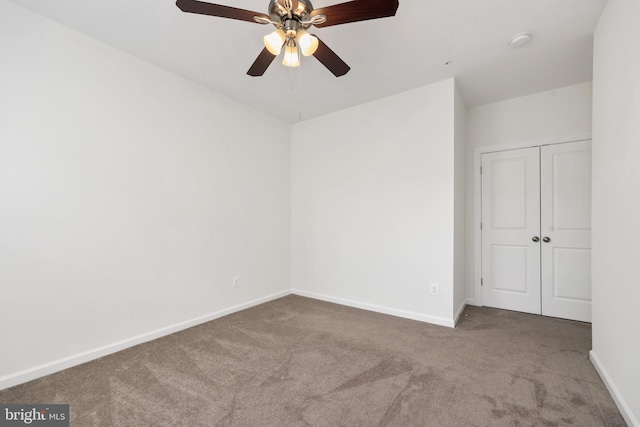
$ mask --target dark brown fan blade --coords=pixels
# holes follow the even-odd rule
[[[319,14],[326,15],[327,19],[325,23],[315,25],[318,27],[324,27],[354,22],[394,16],[399,5],[399,0],[355,0],[314,10],[310,15],[312,17]]]
[[[176,5],[184,12],[221,17],[251,22],[255,22],[254,19],[255,16],[263,17],[269,19],[269,17],[265,14],[227,6],[203,2],[195,0],[177,0]]]
[[[248,71],[247,74],[251,76],[262,76],[273,61],[275,56],[269,52],[267,48],[264,48],[258,56]]]
[[[313,56],[317,59],[328,69],[337,77],[344,75],[350,70],[350,67],[339,57],[323,42],[318,38],[319,45]],[[317,34],[313,36],[317,38]]]

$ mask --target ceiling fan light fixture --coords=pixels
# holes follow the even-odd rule
[[[320,28],[395,16],[399,5],[399,0],[370,0],[365,7],[364,0],[352,0],[316,9],[312,4],[312,0],[269,0],[268,10],[266,14],[201,0],[176,0],[176,6],[183,12],[262,24],[270,24],[277,28],[274,32],[263,37],[264,46],[246,74],[253,77],[262,76],[270,65],[284,48],[285,52],[283,64],[289,67],[298,67],[300,63],[300,55],[313,56],[337,78],[349,72],[350,68],[339,56],[320,39],[313,35],[308,34],[306,30],[313,26]]]
[[[281,51],[283,45],[286,39],[284,31],[280,29],[276,29],[275,31],[268,35],[263,37],[264,44],[270,53],[277,56]]]
[[[288,67],[299,67],[300,63],[297,47],[294,43],[288,43],[286,47],[282,64]]]
[[[319,45],[318,39],[314,36],[310,34],[305,30],[301,30],[297,33],[296,37],[298,44],[303,55],[307,57],[313,55],[316,51]]]

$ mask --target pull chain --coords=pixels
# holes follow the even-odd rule
[[[293,68],[295,67],[290,67],[290,90],[294,90],[293,77]]]

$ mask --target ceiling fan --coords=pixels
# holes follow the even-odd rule
[[[351,69],[348,65],[316,36],[306,32],[312,25],[318,28],[360,21],[394,16],[399,5],[399,0],[354,0],[317,9],[313,8],[310,0],[269,0],[268,15],[237,8],[194,0],[177,0],[176,5],[184,12],[214,16],[263,24],[272,24],[277,28],[274,32],[264,37],[265,47],[247,72],[251,76],[262,76],[284,46],[283,64],[290,67],[299,67],[298,48],[304,56],[313,56],[318,60],[337,77],[344,75]]]

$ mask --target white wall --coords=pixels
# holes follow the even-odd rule
[[[480,172],[474,169],[474,152],[478,147],[501,146],[530,142],[535,144],[591,138],[592,86],[590,82],[567,87],[472,108],[467,111],[466,144],[466,284],[467,303],[476,304],[474,285],[474,177]]]
[[[292,135],[292,278],[294,292],[328,300],[441,324],[453,325],[454,240],[454,80],[444,81],[294,125]],[[439,296],[430,295],[430,283],[440,284]]]
[[[592,240],[593,322],[593,345],[592,358],[630,425],[640,426],[640,339],[638,314],[638,303],[640,299],[640,271],[638,267],[640,234],[640,54],[638,46],[640,39],[640,2],[636,0],[609,0],[595,33],[593,136],[593,232]]]
[[[0,0],[0,249],[0,388],[124,346],[148,337],[153,331],[290,291],[290,126],[264,115],[4,1]],[[232,289],[232,276],[240,276],[240,287]]]

